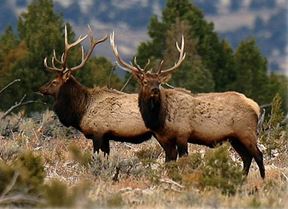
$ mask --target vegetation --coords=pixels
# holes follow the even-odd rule
[[[266,171],[266,178],[263,182],[260,176],[255,162],[253,161],[248,177],[243,179],[241,160],[228,143],[213,149],[203,146],[189,145],[190,154],[174,162],[164,163],[164,152],[155,139],[137,145],[115,142],[111,142],[111,153],[109,157],[104,157],[103,153],[92,155],[92,142],[73,129],[63,127],[53,112],[47,111],[42,115],[34,115],[33,118],[24,117],[20,114],[8,116],[1,122],[0,175],[0,206],[35,207],[62,207],[125,208],[129,207],[140,208],[147,207],[164,208],[165,206],[189,208],[194,207],[201,208],[214,207],[243,208],[251,207],[270,208],[287,208],[287,178],[288,174],[287,165],[288,155],[286,151],[288,138],[287,129],[277,118],[281,116],[279,99],[275,98],[269,124],[273,124],[280,129],[263,129],[259,137],[261,148],[264,152]],[[282,146],[274,146],[270,156],[269,149],[274,142]],[[273,132],[273,139],[265,140],[267,136],[272,136]]]

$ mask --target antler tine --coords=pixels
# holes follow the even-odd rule
[[[139,71],[143,71],[143,69],[138,65],[136,55],[134,58],[134,65],[136,65],[136,66]]]
[[[55,49],[53,49],[53,57],[56,59],[54,60],[60,64],[62,64],[62,62],[57,58]]]
[[[70,44],[69,45],[68,40],[67,27],[65,24],[65,50],[61,58],[61,60],[63,68],[64,70],[66,67],[68,55],[69,50],[80,43],[87,38],[87,36],[86,34],[83,38],[81,34],[76,41]]]
[[[64,61],[64,53],[62,53],[61,58],[61,63],[65,62]]]
[[[54,62],[52,57],[52,67],[48,66],[47,61],[47,57],[45,57],[44,60],[44,65],[46,68],[47,69],[53,72],[56,72],[54,71],[58,72],[62,72],[63,69],[62,69],[55,67]]]
[[[179,56],[178,60],[174,65],[174,66],[164,71],[161,70],[157,72],[162,75],[166,75],[173,72],[173,71],[179,67],[184,60],[186,56],[186,53],[184,53],[184,37],[182,34],[181,41],[181,49],[179,46],[177,41],[176,43],[176,47],[179,52]]]
[[[55,68],[56,68],[55,63],[55,57],[52,57],[52,67]]]
[[[148,59],[146,65],[144,66],[144,70],[146,73],[146,68],[148,67],[150,63],[150,59]]]
[[[159,63],[157,74],[160,74],[162,70],[162,65],[163,67],[164,60],[160,60],[162,61]]]
[[[122,59],[119,55],[117,47],[115,44],[114,30],[110,35],[110,42],[112,49],[113,52],[115,56],[117,61],[116,62],[120,68],[121,67],[124,70],[130,72],[138,73],[142,73],[142,70],[140,70],[136,67],[132,65],[130,65],[123,60]]]
[[[96,46],[98,44],[103,42],[107,40],[108,36],[107,34],[103,37],[100,39],[96,41],[93,36],[92,30],[89,24],[88,26],[88,30],[89,28],[88,34],[90,38],[91,46],[92,44]]]
[[[83,45],[81,49],[82,55],[81,63],[79,65],[72,68],[71,69],[72,72],[82,68],[87,61],[91,55],[93,51],[97,44],[98,45],[100,43],[105,42],[103,41],[107,40],[108,36],[106,35],[102,38],[98,40],[94,39],[91,27],[90,26],[89,24],[88,27],[88,35],[90,39],[90,49],[86,55],[85,57],[85,53],[84,50]],[[87,38],[87,35],[86,36]]]

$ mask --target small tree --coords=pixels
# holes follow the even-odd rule
[[[270,86],[270,82],[269,78],[267,74],[267,61],[265,57],[261,53],[259,49],[256,45],[255,40],[250,38],[241,42],[239,46],[236,51],[235,56],[236,79],[233,85],[233,89],[240,92],[244,93],[245,95],[254,99],[261,104],[269,103],[273,99],[269,96],[271,91]]]
[[[287,141],[288,139],[287,126],[281,124],[284,118],[284,115],[281,109],[282,104],[282,100],[278,93],[277,93],[273,99],[271,106],[271,112],[269,116],[269,118],[263,126],[263,131],[261,132],[260,139],[266,148],[265,152],[267,153],[269,157],[273,157],[275,153],[288,150],[287,149]]]

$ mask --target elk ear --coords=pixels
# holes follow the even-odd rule
[[[168,75],[160,75],[159,77],[160,83],[167,83],[171,78],[171,74],[166,74]]]
[[[69,79],[71,75],[71,71],[70,70],[68,71],[62,75],[62,78],[65,83],[68,79]]]

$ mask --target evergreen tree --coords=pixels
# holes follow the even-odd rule
[[[198,55],[200,56],[204,67],[201,69],[205,69],[209,70],[215,83],[215,91],[221,91],[226,90],[231,82],[231,79],[226,79],[233,76],[233,74],[230,57],[231,53],[226,55],[228,45],[219,40],[218,35],[214,31],[213,24],[209,23],[205,20],[202,12],[187,0],[178,0],[180,1],[167,0],[167,4],[162,13],[162,19],[159,21],[157,16],[152,16],[148,29],[148,33],[152,40],[142,43],[139,47],[137,56],[140,65],[143,65],[148,58],[153,59],[161,59],[164,55],[166,47],[167,49],[166,37],[168,32],[175,24],[179,18],[180,22],[185,21],[190,27],[189,34],[192,39],[197,40],[196,50]],[[187,78],[192,82],[193,79]]]
[[[186,57],[184,61],[177,71],[172,75],[172,80],[171,84],[175,86],[180,86],[185,88],[190,89],[194,92],[209,92],[214,90],[214,82],[211,74],[209,70],[207,70],[203,64],[201,57],[197,54],[197,40],[192,38],[189,32],[190,31],[190,27],[187,21],[181,21],[177,20],[171,27],[167,32],[166,41],[166,48],[164,51],[164,67],[168,68],[174,65],[178,58],[179,54],[175,46],[176,40],[179,44],[180,42],[182,34],[185,38],[185,47]]]
[[[21,98],[25,93],[28,99],[37,100],[38,96],[33,92],[38,91],[39,86],[45,82],[47,78],[51,78],[51,73],[44,72],[43,60],[45,57],[52,54],[53,50],[60,51],[59,48],[63,48],[63,21],[61,17],[53,12],[53,5],[52,0],[33,0],[29,6],[27,12],[22,13],[19,18],[18,23],[19,44],[16,49],[16,54],[19,54],[19,50],[24,48],[26,51],[25,56],[19,57],[13,61],[9,70],[9,76],[5,79],[12,80],[16,78],[21,78],[21,82],[19,86],[15,85],[10,90],[13,94],[14,98]],[[1,103],[2,107],[6,108],[11,105],[12,100],[6,100],[5,104]],[[40,107],[38,103],[30,106],[32,111]]]
[[[10,26],[8,27],[7,27],[4,33],[0,38],[0,87],[3,86],[5,86],[7,82],[5,79],[9,71],[11,65],[18,56],[16,54],[15,56],[15,51],[19,51],[15,48],[18,46],[18,40],[13,31],[11,26]]]
[[[267,74],[267,61],[265,57],[261,53],[259,49],[257,48],[255,40],[249,38],[241,42],[235,53],[235,58],[236,80],[234,83],[234,90],[244,93],[245,95],[254,99],[260,104],[263,104],[271,102],[274,96],[271,93],[272,89],[270,87],[270,80]]]
[[[279,94],[282,100],[282,104],[281,108],[283,112],[287,114],[288,110],[288,76],[286,75],[281,75],[272,73],[269,78],[270,78],[270,87],[269,85],[270,90],[269,98],[271,98],[275,97],[276,94]]]
[[[96,57],[94,58],[90,58],[90,59],[87,63],[76,75],[80,82],[84,84],[89,87],[100,86],[100,87],[105,86],[116,89],[120,90],[122,86],[122,82],[113,70],[114,68],[111,62],[104,57]]]

